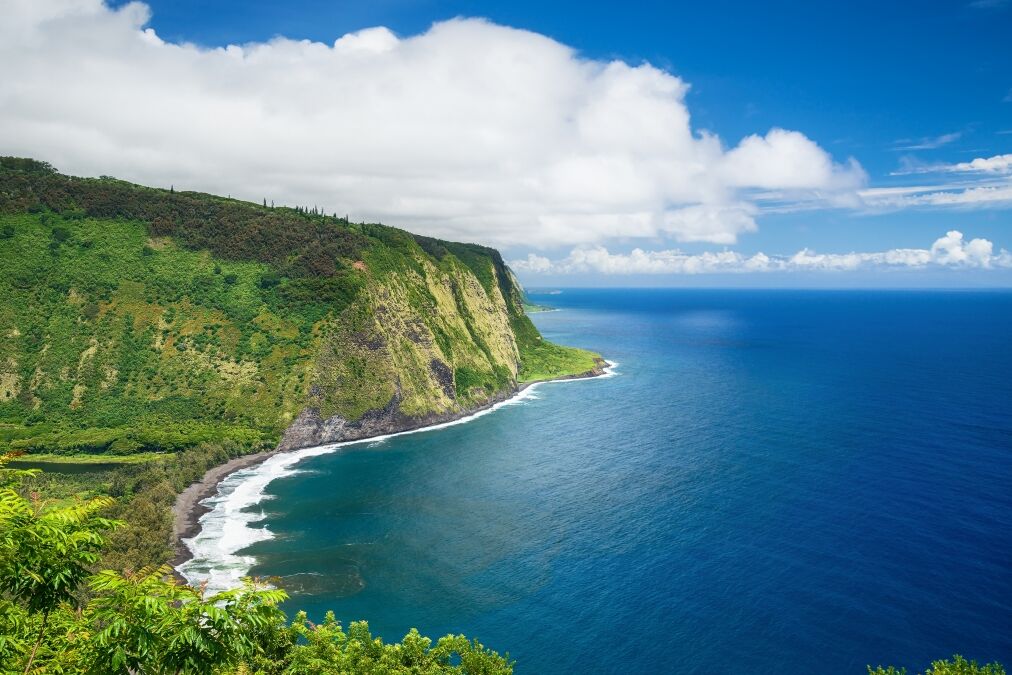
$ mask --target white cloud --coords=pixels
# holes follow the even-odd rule
[[[923,164],[910,157],[902,158],[900,169],[891,174],[896,176],[923,174],[946,175],[955,175],[952,180],[944,183],[863,189],[856,191],[864,205],[872,210],[915,208],[943,208],[950,207],[968,209],[991,208],[1007,208],[1012,205],[1012,153],[987,157],[979,157],[967,162]]]
[[[515,261],[511,263],[514,268],[521,269],[537,274],[551,273],[553,269],[553,263],[549,258],[532,253],[529,253],[526,259]]]
[[[901,150],[925,150],[936,149],[942,147],[962,138],[963,132],[953,132],[931,137],[926,137],[918,139],[903,139],[896,142],[896,149]]]
[[[929,249],[893,249],[883,252],[831,254],[820,254],[806,248],[790,256],[772,256],[760,253],[748,256],[732,251],[708,252],[690,255],[679,250],[646,251],[637,248],[628,253],[612,253],[602,246],[574,249],[565,259],[554,261],[532,254],[527,259],[511,261],[510,265],[519,271],[534,274],[565,274],[590,272],[615,275],[640,274],[692,274],[807,271],[848,271],[871,268],[923,268],[928,266],[958,268],[1012,268],[1012,254],[1003,249],[995,255],[992,242],[979,238],[966,240],[961,232],[953,230],[935,241]]]
[[[912,186],[896,188],[872,188],[859,193],[865,204],[870,207],[879,209],[924,207],[1005,208],[1012,204],[1012,182],[1004,182],[996,185],[948,189],[939,189],[939,186]]]
[[[837,163],[823,149],[798,132],[776,129],[727,149],[717,137],[693,129],[685,100],[687,83],[651,65],[589,60],[543,35],[474,20],[440,22],[421,35],[400,38],[382,26],[341,36],[332,45],[287,39],[212,49],[163,41],[148,27],[149,8],[136,2],[113,11],[100,0],[11,0],[5,4],[0,36],[0,152],[44,158],[67,172],[89,175],[112,174],[138,182],[225,193],[258,201],[264,196],[279,203],[318,205],[356,219],[374,219],[449,238],[534,246],[595,244],[616,238],[665,238],[728,244],[756,227],[755,190],[779,190],[793,200],[841,202],[867,179],[857,162]]]
[[[766,189],[848,191],[858,188],[865,182],[866,176],[860,166],[852,161],[847,168],[834,164],[828,154],[804,135],[797,132],[774,128],[764,137],[753,135],[742,140],[740,144],[725,155],[722,170],[730,185],[741,187],[754,187]]]
[[[901,169],[892,173],[892,175],[926,174],[933,173],[965,173],[1008,174],[1012,173],[1012,154],[1005,154],[984,158],[976,158],[968,162],[961,162],[949,164],[919,164],[908,158],[904,158],[904,163]]]
[[[932,260],[942,265],[966,265],[976,267],[989,267],[992,257],[993,245],[990,241],[979,238],[964,242],[962,233],[954,230],[949,232],[943,237],[935,241],[930,250]]]
[[[1012,173],[1012,154],[1005,154],[1003,155],[996,155],[989,158],[976,158],[969,162],[962,162],[950,166],[947,170],[961,172],[976,172],[999,173],[1003,174],[1008,173]]]

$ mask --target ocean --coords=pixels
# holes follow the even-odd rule
[[[373,632],[395,641],[414,626],[430,637],[462,632],[518,660],[516,673],[864,673],[866,664],[890,663],[916,669],[954,653],[1012,664],[1012,293],[995,291],[565,290],[556,294],[531,293],[533,301],[560,309],[532,316],[547,339],[593,349],[616,364],[611,377],[539,385],[509,403],[465,423],[364,443],[279,456],[226,480],[196,544],[198,556],[184,571],[196,580],[213,569],[219,585],[245,573],[276,576],[292,594],[286,610],[305,609],[318,621],[329,608],[343,621],[367,619]]]

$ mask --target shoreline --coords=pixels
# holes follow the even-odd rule
[[[202,529],[200,519],[213,509],[201,502],[218,493],[220,483],[230,475],[240,470],[252,467],[278,454],[297,451],[304,448],[280,448],[280,442],[277,448],[235,458],[210,469],[198,480],[178,494],[172,508],[173,522],[173,539],[172,543],[174,554],[170,562],[174,577],[186,584],[185,578],[177,571],[177,567],[190,560],[194,555],[184,540],[195,537]],[[595,378],[608,375],[614,364],[602,358],[597,367],[584,373],[543,380],[528,381],[518,385],[508,396],[493,399],[479,407],[451,415],[437,422],[426,421],[416,426],[398,430],[394,435],[409,432],[416,432],[458,421],[482,412],[516,397],[532,386],[545,383]],[[350,440],[344,442],[368,442],[377,438],[391,436],[390,432]]]

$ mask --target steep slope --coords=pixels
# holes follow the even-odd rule
[[[524,381],[585,373],[599,367],[596,354],[544,342],[523,312],[523,293],[496,250],[418,237],[383,225],[356,224],[303,209],[275,208],[207,195],[145,188],[109,178],[83,179],[60,175],[41,162],[0,158],[0,295],[0,442],[39,453],[171,451],[207,440],[232,439],[244,445],[293,447],[407,428],[456,416],[508,396]]]

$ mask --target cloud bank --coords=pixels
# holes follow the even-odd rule
[[[662,238],[730,244],[756,227],[756,190],[775,190],[784,198],[803,203],[846,203],[867,180],[856,161],[839,162],[801,133],[776,128],[727,148],[715,135],[693,128],[686,102],[688,83],[651,65],[591,60],[542,35],[466,18],[439,23],[423,34],[400,38],[382,26],[347,34],[328,44],[287,39],[210,49],[163,41],[148,25],[148,6],[135,2],[114,10],[99,0],[11,0],[5,4],[0,38],[0,152],[47,159],[65,172],[89,175],[108,174],[143,183],[225,193],[256,201],[313,205],[358,219],[378,220],[434,235],[501,245],[595,245],[611,239]]]
[[[981,238],[966,240],[961,232],[953,230],[937,240],[927,249],[894,249],[882,252],[833,254],[819,254],[806,248],[790,256],[769,256],[761,252],[750,256],[731,251],[688,254],[678,250],[645,251],[637,248],[629,253],[612,253],[602,246],[575,249],[564,259],[556,261],[531,253],[526,258],[509,262],[514,269],[532,275],[554,275],[593,272],[611,275],[739,273],[807,271],[849,271],[872,268],[924,268],[930,266],[956,268],[1012,268],[1012,254],[1004,249],[995,254],[992,242]]]

